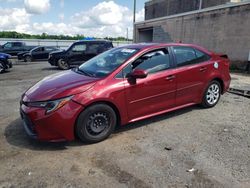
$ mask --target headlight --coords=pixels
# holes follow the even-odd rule
[[[50,113],[60,108],[66,104],[66,103],[70,101],[73,96],[70,96],[65,98],[54,100],[49,101],[35,102],[30,102],[26,105],[30,107],[44,108],[46,110],[46,114]]]

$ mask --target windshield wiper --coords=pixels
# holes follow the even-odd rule
[[[90,72],[85,71],[81,69],[78,68],[76,69],[78,73],[79,72],[85,75],[90,77],[94,77],[94,75],[89,73]]]

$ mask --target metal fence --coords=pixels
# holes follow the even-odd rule
[[[2,45],[6,43],[7,42],[12,42],[16,41],[20,42],[24,42],[27,44],[25,45],[38,46],[55,46],[62,49],[66,49],[68,47],[73,43],[77,41],[75,40],[62,40],[44,39],[23,39],[5,38],[0,38],[0,45]],[[117,46],[121,46],[125,45],[130,44],[133,42],[131,41],[112,41],[114,46],[117,47]]]

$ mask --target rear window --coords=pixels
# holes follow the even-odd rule
[[[210,56],[199,50],[191,47],[188,47],[176,46],[174,47],[173,47],[176,60],[177,66],[178,67],[193,64],[195,64],[207,61],[210,59]]]

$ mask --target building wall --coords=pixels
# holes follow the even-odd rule
[[[147,20],[160,17],[172,15],[185,12],[191,11],[199,9],[200,0],[153,0],[145,3],[145,20]],[[205,8],[218,5],[224,4],[231,1],[232,0],[202,0],[202,8]]]
[[[199,11],[196,13],[192,13],[184,15],[167,17],[165,18],[137,23],[135,27],[135,42],[141,42],[138,37],[140,34],[142,28],[152,28],[153,31],[152,42],[172,42],[181,41],[184,43],[194,43],[205,47],[210,50],[220,53],[224,53],[228,54],[233,63],[242,66],[247,60],[250,48],[250,2],[246,3],[239,3],[240,5],[206,11]]]

